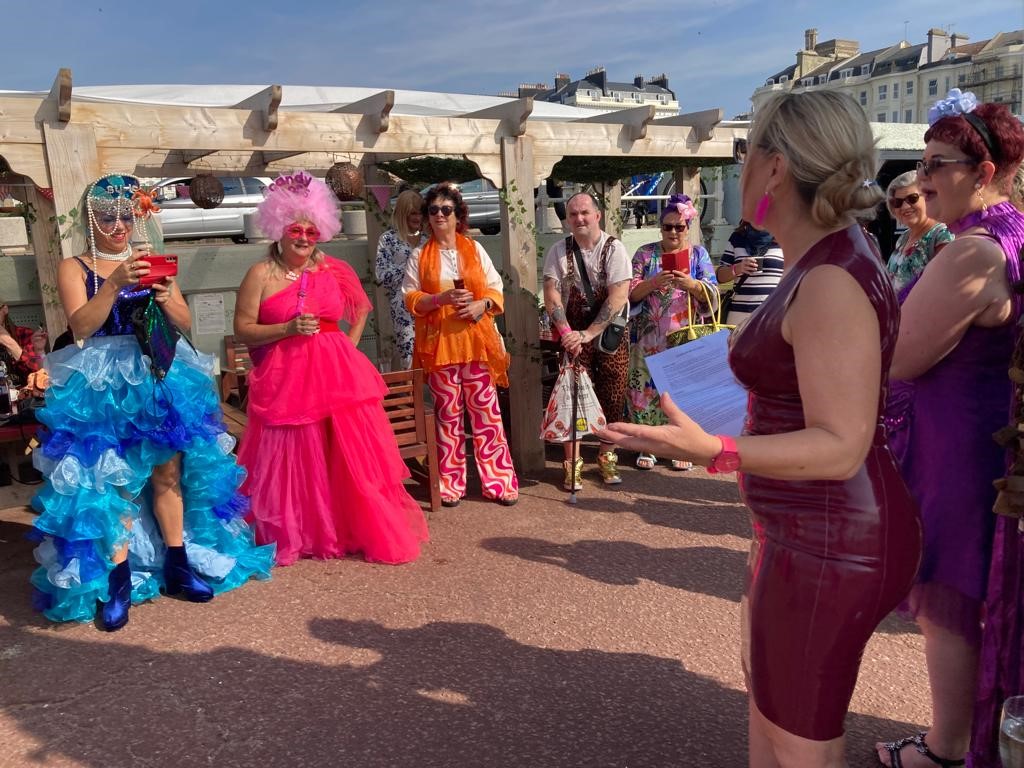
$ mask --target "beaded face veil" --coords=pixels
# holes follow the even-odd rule
[[[136,177],[124,174],[107,174],[96,180],[88,189],[85,196],[85,207],[88,219],[87,235],[93,263],[94,289],[98,289],[98,280],[96,276],[97,260],[122,262],[132,255],[132,247],[129,241],[123,251],[116,253],[108,253],[99,249],[96,240],[96,232],[109,236],[114,233],[120,224],[125,230],[131,229],[135,237],[148,243],[150,239],[146,222],[155,208]]]

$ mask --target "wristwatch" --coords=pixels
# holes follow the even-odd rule
[[[709,474],[731,473],[737,471],[741,465],[741,461],[737,449],[735,440],[731,437],[723,435],[715,435],[722,442],[722,449],[707,468]]]

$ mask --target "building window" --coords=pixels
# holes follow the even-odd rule
[[[938,90],[937,83],[938,83],[937,79],[933,79],[928,81],[928,96],[936,96]]]
[[[891,122],[895,123],[899,122],[899,115],[898,111],[894,110],[891,114]]]
[[[789,78],[787,75],[784,75],[779,78],[779,83],[782,84],[788,82]]]
[[[966,74],[961,72],[958,76],[958,85],[962,85],[965,84],[966,80]]]
[[[801,86],[805,86],[804,87],[813,85],[813,78],[803,78],[801,81]]]
[[[897,82],[892,84],[892,96],[894,100],[899,98],[899,85],[901,85]]]
[[[766,86],[770,86],[775,84],[775,82],[773,78],[769,78],[766,82]]]
[[[913,109],[906,109],[904,116],[904,122],[909,123],[913,122]]]
[[[870,65],[865,64],[861,66],[861,75],[865,75],[869,73],[870,69]]]
[[[818,76],[818,84],[822,84],[826,83],[828,79],[828,75],[824,74]]]
[[[862,106],[867,106],[867,91],[865,90],[860,91],[860,95],[859,99]]]
[[[853,76],[853,68],[848,68],[840,71],[840,79],[845,79]]]
[[[887,99],[888,85],[879,85],[877,89],[878,99],[879,101],[883,101]]]
[[[908,97],[913,95],[914,83],[913,81],[906,81],[905,94]]]
[[[886,114],[882,112],[876,114],[876,122],[882,123],[886,122]]]
[[[945,89],[947,93],[950,89],[951,85],[951,80],[949,76],[945,76]]]

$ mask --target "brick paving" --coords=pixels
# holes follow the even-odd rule
[[[626,467],[621,487],[600,487],[595,469],[588,469],[577,506],[566,505],[557,462],[551,459],[542,477],[525,481],[520,504],[509,509],[474,498],[430,516],[432,540],[417,563],[394,568],[355,560],[299,563],[203,606],[165,598],[133,609],[129,626],[110,636],[90,625],[52,626],[30,612],[27,583],[33,560],[23,536],[31,517],[13,506],[0,515],[0,766],[434,766],[744,766],[746,706],[739,663],[738,615],[749,523],[732,482],[697,471],[677,474],[662,466],[645,474]],[[868,647],[848,722],[850,766],[876,766],[870,746],[875,738],[907,735],[928,722],[927,685],[920,634],[910,625],[890,617]]]

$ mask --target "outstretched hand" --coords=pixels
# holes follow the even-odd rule
[[[610,442],[627,449],[673,459],[689,461],[706,466],[721,452],[721,441],[706,432],[684,412],[675,405],[668,393],[661,395],[660,403],[669,423],[663,426],[651,426],[617,422],[598,432],[599,439],[604,442]]]

